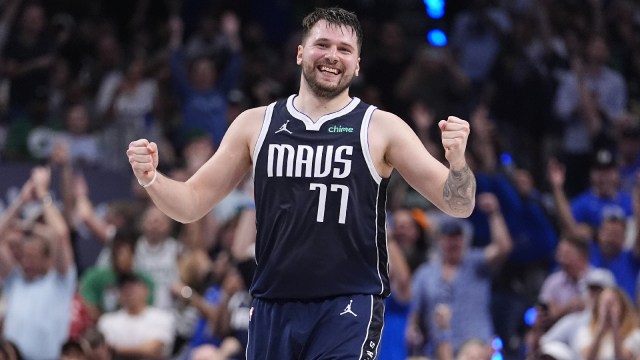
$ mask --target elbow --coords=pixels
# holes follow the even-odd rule
[[[461,218],[468,218],[473,212],[475,205],[475,199],[472,198],[470,201],[461,201],[452,203],[449,210],[449,215],[454,217]]]
[[[513,249],[513,244],[511,240],[509,239],[505,245],[503,247],[503,251],[505,255],[505,256],[509,256],[511,253]]]

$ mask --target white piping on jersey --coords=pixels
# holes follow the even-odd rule
[[[374,223],[375,225],[375,239],[374,239],[376,251],[376,268],[381,287],[379,295],[383,295],[385,288],[383,279],[380,273],[380,248],[378,245],[378,241],[379,231],[377,230],[378,226],[379,216],[378,212],[379,206],[378,207],[379,202],[380,192],[380,183],[378,183],[376,194],[376,206]],[[385,242],[385,246],[387,246],[387,254],[388,252],[388,248],[386,232],[386,208],[385,211]],[[389,256],[387,256],[387,275],[388,273],[388,260]]]
[[[287,109],[291,115],[295,118],[300,120],[304,123],[306,130],[311,131],[319,131],[322,125],[328,121],[333,119],[344,115],[350,112],[360,103],[360,99],[354,96],[349,103],[344,107],[338,111],[323,115],[319,118],[317,122],[313,122],[311,118],[307,115],[303,113],[296,109],[293,103],[294,100],[297,95],[294,94],[289,97],[286,104]]]
[[[252,162],[253,162],[253,167],[252,176],[255,181],[255,177],[256,163],[257,157],[264,142],[264,140],[267,135],[271,121],[272,117],[273,110],[275,106],[276,102],[273,102],[266,108],[260,133],[255,145]]]
[[[360,133],[360,137],[361,145],[364,156],[365,161],[372,177],[377,184],[381,184],[382,178],[378,173],[375,167],[370,151],[368,140],[368,131],[373,111],[377,109],[372,104],[366,111],[363,119]]]
[[[386,272],[388,279],[390,276],[390,260],[388,242],[388,231],[387,213],[385,208],[384,226],[385,230],[384,232],[385,236],[385,247],[387,254],[386,268]],[[384,291],[384,284],[379,272],[379,267],[378,269],[378,273],[381,283],[381,290],[380,295],[382,295]],[[377,234],[376,236],[376,248],[378,252],[378,261],[379,259],[379,252],[377,244]],[[385,191],[384,197],[385,195],[385,204],[387,203],[387,199],[388,195]],[[389,283],[391,281],[389,278]],[[377,215],[377,210],[376,213]]]

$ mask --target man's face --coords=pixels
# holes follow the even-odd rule
[[[440,244],[442,253],[444,260],[456,263],[461,261],[464,255],[465,247],[465,241],[464,234],[460,233],[461,234],[456,233],[452,234],[442,234],[440,237]]]
[[[43,275],[48,271],[50,264],[50,258],[46,255],[45,246],[40,240],[28,240],[23,243],[22,248],[22,255],[20,259],[21,266],[26,279],[32,280],[39,276]]]
[[[578,272],[580,269],[579,265],[580,263],[580,254],[578,250],[572,245],[566,241],[561,241],[557,248],[556,253],[556,260],[560,265],[564,271],[568,273],[571,276],[577,278],[579,276]]]
[[[591,183],[598,195],[606,197],[611,197],[615,195],[618,190],[618,188],[620,181],[620,175],[618,170],[614,167],[610,168],[600,169],[591,169],[590,175]]]
[[[353,77],[358,75],[359,69],[359,51],[356,34],[348,27],[331,24],[321,19],[313,27],[307,37],[303,40],[303,44],[298,46],[297,63],[302,66],[302,75],[312,92],[317,96],[323,98],[333,98],[340,94],[348,88],[353,80]]]
[[[603,252],[608,256],[617,256],[623,249],[625,237],[625,225],[624,220],[613,220],[609,219],[603,221],[598,231],[599,245]]]
[[[120,298],[120,302],[123,308],[128,309],[133,309],[141,307],[145,305],[148,294],[148,290],[145,284],[140,281],[128,283],[120,287],[120,290],[119,294]]]
[[[146,237],[155,239],[159,238],[163,238],[169,236],[171,229],[171,219],[155,206],[150,206],[146,211],[144,215],[142,225],[143,233]]]

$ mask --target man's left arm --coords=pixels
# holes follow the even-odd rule
[[[42,202],[42,208],[45,224],[41,229],[43,237],[51,241],[52,255],[53,263],[54,267],[59,274],[66,274],[74,264],[73,253],[70,242],[70,235],[69,230],[63,215],[53,202],[52,198],[49,192],[49,186],[51,178],[51,172],[50,168],[42,167],[37,167],[33,169],[31,179],[34,185],[36,197]]]
[[[489,267],[494,270],[504,262],[510,253],[513,247],[511,236],[505,220],[500,208],[498,200],[494,193],[483,193],[478,196],[478,205],[481,211],[485,213],[488,219],[491,238],[491,243],[484,248],[484,253],[485,259]]]
[[[379,167],[396,168],[406,181],[426,198],[444,212],[455,217],[469,217],[475,205],[476,182],[474,174],[467,165],[465,157],[466,146],[470,128],[467,121],[451,116],[446,120],[441,120],[438,125],[442,133],[442,144],[445,150],[445,157],[449,164],[449,169],[429,153],[412,129],[398,117],[389,113],[381,111],[376,111],[372,120],[372,129],[369,136],[375,142],[379,141],[383,149],[376,149],[376,145],[372,145],[375,157],[375,151],[382,151],[383,164]]]

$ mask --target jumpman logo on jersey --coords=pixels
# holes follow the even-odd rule
[[[352,306],[352,301],[354,300],[350,300],[349,304],[347,305],[343,311],[343,312],[340,313],[341,316],[348,313],[353,315],[357,317],[357,314],[354,313],[351,308]]]
[[[292,134],[292,132],[287,129],[287,125],[289,122],[289,120],[288,120],[276,131],[274,132],[277,133],[284,131],[290,134]]]

